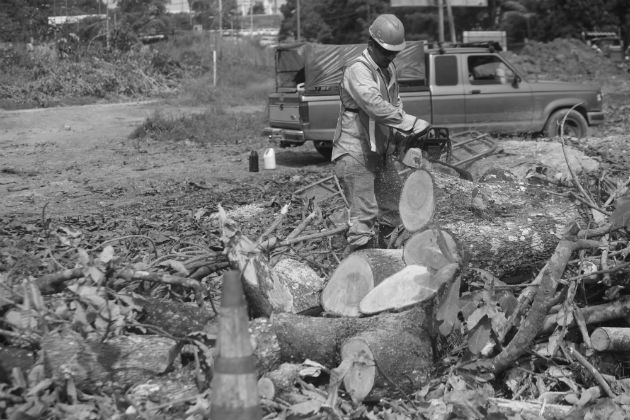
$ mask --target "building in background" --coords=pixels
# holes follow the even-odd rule
[[[252,7],[257,8],[261,8],[263,12],[262,14],[269,15],[276,15],[280,14],[280,7],[286,3],[286,0],[237,0],[237,6],[239,11],[241,15],[246,15],[250,14],[250,10]]]
[[[171,14],[186,13],[190,13],[190,8],[188,0],[168,0],[166,3],[166,12]]]

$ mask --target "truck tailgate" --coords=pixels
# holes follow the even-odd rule
[[[300,119],[299,100],[299,93],[295,92],[286,93],[281,92],[270,94],[268,100],[269,126],[277,128],[285,128],[297,130],[302,128]]]

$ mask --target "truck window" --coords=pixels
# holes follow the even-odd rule
[[[474,55],[468,57],[467,61],[468,67],[469,81],[472,85],[489,84],[504,84],[511,83],[514,78],[514,74],[511,69],[508,68],[500,58],[494,55]]]
[[[435,74],[436,86],[454,86],[458,84],[457,67],[457,57],[455,56],[443,55],[445,56],[435,56]]]

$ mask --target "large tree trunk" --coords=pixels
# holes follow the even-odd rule
[[[271,328],[266,329],[265,333],[254,338],[262,344],[270,333],[274,335],[279,349],[279,359],[283,362],[292,362],[301,363],[306,359],[310,359],[330,368],[337,366],[341,361],[339,352],[342,344],[345,340],[367,330],[404,330],[418,337],[428,337],[432,330],[432,322],[427,314],[431,309],[417,306],[399,313],[386,313],[364,318],[345,317],[337,318],[311,317],[285,313],[273,314],[269,321]],[[273,351],[263,352],[259,344],[255,351],[274,355]],[[274,343],[273,339],[266,342]]]
[[[469,265],[487,270],[507,283],[517,283],[531,278],[531,273],[541,267],[550,257],[558,243],[557,231],[573,220],[581,220],[577,207],[567,198],[547,193],[544,187],[505,181],[489,183],[474,183],[435,172],[433,176],[435,184],[436,214],[434,221],[442,228],[448,230],[462,247],[465,253],[464,259]]]

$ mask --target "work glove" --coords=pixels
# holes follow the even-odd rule
[[[419,118],[417,118],[411,130],[411,134],[410,137],[417,138],[424,136],[431,128],[431,124],[426,121]]]

